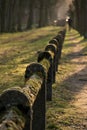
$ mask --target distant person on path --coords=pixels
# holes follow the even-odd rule
[[[66,20],[66,21],[68,25],[69,31],[71,30],[72,26],[72,20],[69,16]]]

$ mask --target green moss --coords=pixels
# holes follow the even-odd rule
[[[47,73],[50,66],[50,64],[49,60],[48,60],[44,58],[44,59],[39,63],[43,65],[46,71]]]
[[[48,130],[63,130],[59,127],[55,125],[57,124],[52,124],[54,123],[48,125]]]
[[[24,84],[24,76],[25,70],[28,64],[32,62],[36,62],[37,60],[37,55],[38,57],[37,51],[40,50],[44,50],[45,47],[50,39],[56,35],[58,31],[59,30],[62,28],[58,27],[49,26],[49,27],[42,28],[38,29],[34,29],[30,31],[25,31],[25,32],[10,34],[12,33],[6,34],[8,33],[0,35],[0,91],[1,93],[4,89],[16,86],[23,86]]]
[[[47,27],[39,29],[34,29],[30,31],[22,32],[23,33],[6,34],[0,35],[0,93],[4,90],[11,87],[18,86],[24,86],[24,75],[27,65],[32,62],[37,61],[37,55],[38,57],[37,51],[40,50],[44,50],[44,49],[48,43],[48,41],[54,37],[61,28],[57,27]],[[72,125],[72,116],[75,121],[74,124],[80,122],[74,110],[75,109],[73,105],[70,105],[70,101],[75,97],[71,96],[73,95],[73,93],[70,88],[71,88],[70,84],[66,83],[68,76],[69,78],[69,73],[73,71],[75,67],[74,63],[72,69],[71,66],[70,60],[72,59],[72,55],[69,55],[73,53],[72,47],[76,45],[75,44],[79,42],[79,43],[83,48],[83,49],[80,54],[86,55],[87,53],[87,40],[84,40],[82,36],[81,38],[78,32],[72,29],[71,33],[67,31],[65,41],[63,45],[62,56],[62,58],[58,67],[58,71],[56,74],[56,82],[53,86],[53,98],[51,102],[47,102],[47,126],[46,130],[64,130],[65,127]],[[44,62],[46,68],[49,68],[49,62],[45,61]],[[31,90],[36,93],[36,91],[39,91],[37,87],[36,88],[30,87],[32,88]],[[31,86],[38,86],[37,83],[31,82]]]

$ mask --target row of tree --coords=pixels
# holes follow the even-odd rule
[[[22,31],[24,29],[31,29],[33,26],[40,27],[48,25],[48,23],[53,21],[54,17],[56,17],[56,13],[57,13],[55,10],[57,3],[61,3],[63,1],[59,0],[0,0],[0,32],[7,32]]]
[[[73,2],[73,6],[70,7],[70,10],[71,16],[73,20],[73,24],[74,28],[80,32],[80,34],[84,36],[84,38],[87,38],[87,13],[86,15],[87,11],[87,0],[74,0]]]
[[[64,2],[68,4],[69,1],[72,1],[70,0],[36,0],[0,0],[0,32],[10,32],[21,31],[25,29],[31,29],[33,27],[42,27],[47,25],[53,23],[54,20],[57,19],[58,13],[58,9],[60,9],[60,6],[64,4]],[[70,8],[69,12],[73,20],[73,24],[74,28],[78,30],[82,36],[83,35],[86,39],[87,37],[87,18],[86,14],[87,10],[87,0],[73,0],[73,4]],[[63,11],[64,11],[64,6],[62,6],[61,13],[60,11],[59,16],[61,16]]]

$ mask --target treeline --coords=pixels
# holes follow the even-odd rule
[[[31,29],[33,26],[38,27],[42,27],[47,25],[52,22],[52,21],[56,15],[57,12],[55,10],[57,2],[58,3],[62,1],[60,0],[0,0],[0,30],[1,34],[3,32],[10,32],[21,31],[25,29]]]
[[[84,36],[84,38],[87,38],[87,0],[74,0],[73,2],[73,6],[70,7],[71,15],[71,16],[73,20],[73,25],[75,29],[79,31],[82,36]]]

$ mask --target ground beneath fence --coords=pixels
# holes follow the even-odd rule
[[[85,40],[78,34],[74,31],[70,31],[72,32],[67,32],[63,49],[61,62],[59,66],[59,71],[56,78],[57,82],[55,86],[54,84],[54,90],[53,99],[59,106],[56,107],[56,109],[55,109],[55,105],[53,105],[55,112],[53,112],[50,110],[52,109],[51,105],[49,105],[48,109],[49,109],[51,114],[55,114],[55,119],[54,117],[55,122],[54,125],[53,130],[87,130],[87,45],[87,41]],[[49,130],[53,128],[49,126]],[[56,98],[58,97],[59,99]],[[61,103],[58,102],[63,102]],[[50,108],[51,107],[51,109]]]
[[[80,39],[72,39],[74,38],[71,34],[69,38],[69,39],[72,43],[73,44],[75,45],[73,46],[72,47],[73,52],[70,54],[70,58],[73,58],[70,60],[70,64],[73,64],[74,64],[75,68],[73,72],[72,72],[70,76],[74,75],[70,80],[70,77],[67,81],[67,83],[69,83],[75,96],[74,95],[74,100],[71,101],[71,103],[74,107],[75,108],[74,110],[77,115],[78,123],[74,125],[74,123],[71,128],[67,128],[67,130],[69,129],[74,130],[78,129],[81,130],[87,130],[87,55],[82,52],[82,51],[84,48],[84,46],[82,46],[79,40]],[[71,70],[73,66],[71,65]]]
[[[75,76],[71,79],[73,80],[69,79],[71,80],[67,80],[67,82],[71,83],[71,87],[74,88],[71,90],[75,93],[74,100],[71,101],[71,104],[74,105],[75,109],[76,107],[75,111],[77,115],[78,121],[79,121],[76,125],[78,126],[73,126],[73,128],[70,128],[74,130],[78,129],[83,130],[87,130],[87,55],[82,52],[82,51],[84,48],[81,44],[79,40],[74,39],[73,38],[73,36],[70,36],[70,38],[71,42],[75,43],[74,44],[74,46],[72,46],[72,49],[73,51],[71,55],[72,59],[70,62],[71,64],[75,64],[75,69],[72,74],[73,75]],[[73,39],[73,40],[72,42],[72,40]]]

